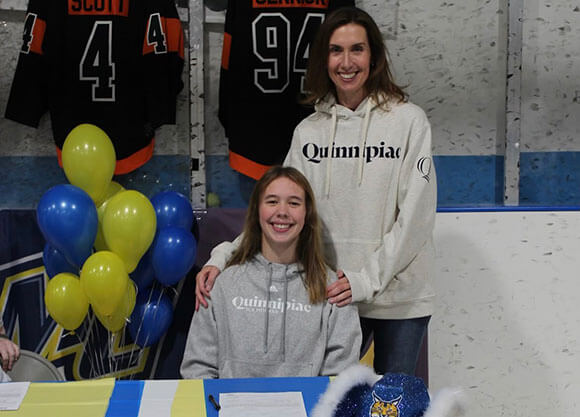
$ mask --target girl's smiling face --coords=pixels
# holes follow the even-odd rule
[[[302,188],[287,177],[279,177],[271,182],[266,188],[260,199],[259,208],[259,221],[262,233],[262,253],[270,261],[282,263],[289,263],[295,261],[296,248],[300,234],[304,226],[306,214],[305,192]]]

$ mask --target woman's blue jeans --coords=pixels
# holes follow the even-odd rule
[[[419,318],[395,320],[388,320],[364,318],[360,318],[362,332],[363,334],[363,349],[371,336],[374,340],[374,361],[373,365],[376,373],[381,375],[388,372],[414,375],[416,368],[419,354],[427,328],[430,316]]]

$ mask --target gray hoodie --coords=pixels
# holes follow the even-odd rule
[[[358,361],[361,341],[361,334],[356,307],[352,305],[340,308],[326,302],[315,304],[309,302],[308,294],[302,280],[299,264],[278,264],[269,262],[260,254],[251,261],[241,265],[231,266],[221,273],[212,290],[208,309],[202,308],[194,314],[188,336],[180,372],[184,378],[227,378],[334,375]],[[328,277],[336,275],[329,270]]]

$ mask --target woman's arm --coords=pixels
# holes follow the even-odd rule
[[[195,292],[196,296],[195,311],[198,311],[200,305],[206,308],[208,307],[207,299],[210,299],[210,292],[214,285],[216,279],[219,274],[225,267],[227,262],[235,251],[240,246],[242,235],[241,233],[233,242],[224,241],[215,247],[211,252],[210,258],[196,276],[196,287]]]
[[[352,303],[352,292],[350,282],[342,270],[337,270],[337,280],[327,287],[327,297],[328,301],[332,304],[336,304],[340,307]]]

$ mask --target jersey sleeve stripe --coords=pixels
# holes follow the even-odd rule
[[[42,47],[43,45],[46,28],[46,22],[42,19],[36,18],[33,30],[33,35],[32,40],[30,46],[30,51],[43,56],[43,51]]]
[[[224,33],[223,45],[222,54],[221,65],[224,70],[228,70],[229,68],[229,62],[231,45],[232,37],[229,33],[225,32]]]
[[[166,21],[167,34],[167,38],[168,48],[169,52],[177,52],[182,59],[184,55],[184,38],[181,23],[178,18],[167,18]]]
[[[261,164],[251,160],[230,150],[229,153],[229,159],[230,167],[235,170],[245,175],[255,179],[259,180],[263,175],[271,166]]]

